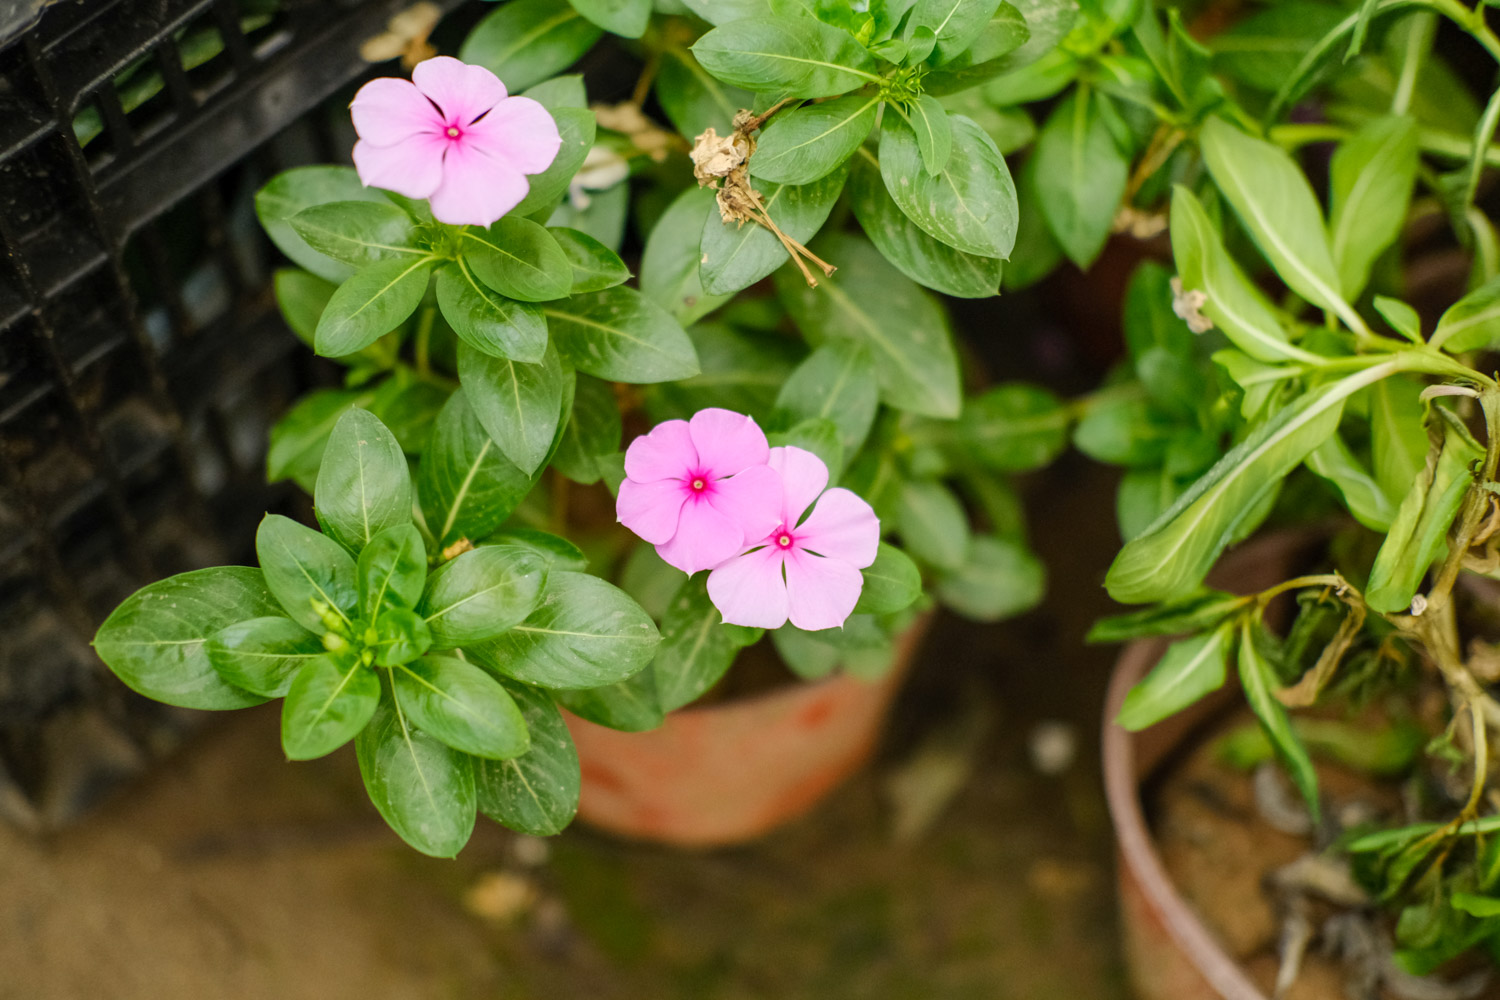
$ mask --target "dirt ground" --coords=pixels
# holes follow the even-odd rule
[[[280,754],[274,705],[223,718],[161,767],[69,831],[41,841],[0,828],[0,1000],[214,1000],[218,998],[614,1000],[797,998],[1113,1000],[1126,996],[1115,930],[1112,841],[1099,782],[1096,723],[1113,650],[1082,647],[1086,623],[1107,608],[1099,583],[1113,539],[1108,477],[1066,461],[1046,474],[1050,501],[1034,531],[1053,578],[1046,607],[1014,622],[986,628],[947,618],[933,632],[895,712],[878,761],[814,814],[752,846],[700,853],[625,843],[577,827],[547,842],[517,838],[485,820],[457,861],[426,860],[403,846],[365,801],[350,748],[318,762],[289,765]],[[1048,777],[1034,765],[1027,746],[1038,722],[1066,723],[1079,743],[1071,767]],[[891,780],[931,791],[947,780],[958,786],[952,797],[892,797]],[[902,842],[893,833],[901,821],[922,829]],[[927,824],[916,821],[924,805],[941,807]]]

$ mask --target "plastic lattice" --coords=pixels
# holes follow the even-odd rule
[[[340,160],[352,143],[345,106],[353,82],[368,71],[358,47],[405,4],[391,0],[69,0],[47,7],[23,26],[0,14],[0,815],[32,825],[49,825],[75,816],[117,774],[131,771],[186,724],[182,714],[130,697],[94,658],[87,639],[116,602],[150,579],[204,565],[248,560],[255,521],[289,495],[264,483],[263,453],[270,425],[319,373],[277,318],[268,283],[277,258],[253,217],[253,193],[273,172],[302,162]]]

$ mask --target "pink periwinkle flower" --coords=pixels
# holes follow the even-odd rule
[[[428,199],[435,219],[454,225],[470,224],[488,227],[521,202],[530,189],[526,175],[543,172],[554,160],[562,141],[554,119],[540,103],[526,97],[508,97],[505,86],[490,70],[441,55],[416,65],[411,80],[381,77],[362,86],[351,105],[352,122],[360,138],[353,148],[353,160],[362,182],[416,199]]]
[[[655,548],[667,563],[689,574],[717,566],[743,549],[748,541],[761,538],[780,522],[783,489],[778,474],[767,465],[770,450],[765,435],[752,418],[723,409],[711,408],[698,411],[690,420],[667,420],[632,442],[625,455],[626,479],[621,483],[617,505],[618,520]]]
[[[789,621],[800,629],[814,631],[842,626],[855,607],[863,587],[861,569],[875,562],[880,536],[879,520],[869,504],[850,490],[839,488],[825,490],[829,475],[827,465],[814,454],[794,446],[771,448],[769,464],[780,476],[785,491],[779,525],[746,551],[715,568],[707,580],[708,594],[727,624],[776,629]]]

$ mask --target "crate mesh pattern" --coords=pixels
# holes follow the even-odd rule
[[[302,163],[345,160],[353,140],[344,106],[354,81],[369,70],[358,51],[405,3],[317,0],[64,0],[24,26],[0,24],[0,816],[35,827],[65,822],[190,727],[192,714],[149,704],[125,691],[92,654],[87,640],[109,611],[135,588],[169,574],[216,563],[252,561],[253,527],[264,511],[286,505],[290,493],[264,483],[264,450],[270,426],[299,393],[326,376],[279,321],[269,285],[278,258],[253,217],[253,193],[275,171]]]

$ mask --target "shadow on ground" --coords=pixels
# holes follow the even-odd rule
[[[1005,625],[982,627],[946,618],[934,632],[898,706],[878,761],[813,815],[751,847],[696,853],[629,844],[577,829],[544,844],[513,837],[486,820],[456,863],[421,858],[400,844],[365,801],[350,749],[319,762],[290,765],[280,755],[274,705],[227,718],[141,783],[67,833],[40,842],[0,829],[0,997],[5,1000],[221,998],[503,998],[507,1000],[719,1000],[1049,998],[1116,1000],[1125,996],[1116,940],[1111,839],[1098,780],[1096,720],[1113,651],[1081,646],[1087,623],[1107,607],[1098,583],[1114,542],[1111,481],[1082,463],[1064,462],[1032,484],[1035,541],[1053,576],[1043,609]],[[925,753],[954,763],[954,734],[975,729],[983,733],[955,758],[968,777],[915,839],[896,843],[889,782]],[[1066,722],[1078,736],[1077,759],[1060,775],[1044,776],[1030,761],[1027,741],[1038,721]]]

